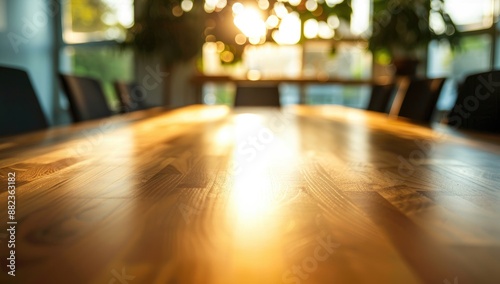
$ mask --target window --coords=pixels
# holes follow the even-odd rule
[[[7,30],[7,12],[6,1],[2,0],[0,0],[0,32],[5,32],[3,31]]]
[[[475,30],[489,28],[493,24],[494,12],[494,4],[495,0],[476,0],[472,1],[456,0],[445,0],[445,9],[453,20],[460,30]]]
[[[497,23],[495,28],[494,20],[498,15],[498,0],[479,0],[475,1],[453,0],[445,0],[445,9],[450,15],[463,35],[459,49],[452,52],[448,45],[436,42],[432,42],[429,46],[428,67],[428,77],[438,77],[442,76],[448,78],[447,82],[444,87],[437,106],[438,110],[445,112],[452,108],[456,100],[457,87],[467,75],[486,71],[500,67],[499,27]],[[497,28],[496,32],[491,30]]]
[[[460,49],[452,52],[448,44],[434,42],[429,46],[428,69],[428,77],[447,77],[448,79],[441,94],[437,107],[438,110],[446,111],[452,108],[455,102],[457,86],[467,75],[490,70],[492,41],[490,36],[485,34],[473,35],[462,38]]]
[[[61,71],[65,73],[72,74],[79,76],[86,76],[99,79],[105,93],[108,104],[113,111],[119,111],[119,102],[112,84],[114,80],[133,81],[133,52],[129,50],[122,51],[114,46],[100,46],[96,47],[88,46],[68,46],[63,49],[62,56],[64,60],[61,65]]]
[[[72,0],[64,4],[63,29],[63,38],[66,43],[82,43],[92,41],[115,40],[122,41],[125,37],[125,30],[133,25],[133,0]]]
[[[72,0],[61,3],[63,12],[62,19],[63,42],[60,48],[60,71],[65,73],[96,78],[101,82],[110,108],[114,111],[118,111],[119,103],[112,84],[114,80],[129,81],[133,80],[134,60],[133,52],[129,50],[124,50],[118,46],[118,42],[125,38],[126,29],[133,25],[133,0]]]
[[[245,48],[242,62],[229,65],[220,64],[223,60],[224,46],[222,42],[207,42],[203,48],[202,65],[203,72],[207,75],[228,75],[252,79],[301,78],[318,78],[367,79],[371,77],[372,63],[371,54],[366,51],[368,45],[355,41],[370,28],[370,14],[371,8],[370,1],[362,0],[352,0],[353,9],[350,28],[343,19],[331,15],[322,20],[312,18],[305,20],[302,26],[295,29],[280,29],[287,26],[294,27],[292,19],[288,22],[286,17],[282,19],[279,31],[287,34],[295,40],[279,40],[272,34],[275,41],[283,45],[270,44],[250,45]],[[302,90],[295,84],[281,84],[280,89],[287,91],[282,93],[281,102],[285,104],[298,103],[301,91],[305,89],[307,104],[342,104],[363,108],[368,97],[366,88],[331,85],[311,84]],[[231,104],[234,96],[234,87],[220,84],[206,84],[203,90],[203,101],[208,104],[214,104],[218,103]],[[317,4],[325,1],[305,1],[305,8],[311,11],[316,9]],[[276,9],[283,5],[278,1],[275,8],[277,15],[282,12],[286,14],[288,10]],[[307,40],[299,45],[291,45],[298,42],[301,32]],[[249,21],[248,27],[256,26],[259,21],[256,17],[255,20]],[[272,25],[272,19],[279,19],[271,15],[266,21],[267,25]],[[344,39],[340,36],[333,40],[338,30],[342,30],[341,35],[345,35]],[[325,2],[337,4],[344,0],[329,0]],[[298,0],[293,2],[296,7],[302,1]],[[335,43],[335,52],[332,53],[332,43]],[[234,12],[242,7],[233,7]],[[235,19],[235,24],[241,23]]]

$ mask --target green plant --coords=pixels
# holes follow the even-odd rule
[[[444,10],[444,0],[374,0],[374,13],[372,25],[373,27],[372,33],[369,38],[369,49],[375,53],[387,53],[394,57],[416,58],[419,51],[425,49],[431,40],[447,41],[453,49],[458,46],[461,35],[452,19]]]
[[[171,66],[178,62],[189,60],[195,56],[200,54],[203,44],[208,41],[219,42],[223,43],[223,51],[227,51],[221,59],[222,63],[231,63],[239,60],[248,41],[238,43],[236,37],[242,33],[233,22],[234,18],[232,5],[238,2],[255,6],[262,2],[267,2],[268,9],[260,8],[260,12],[265,18],[276,13],[273,8],[276,3],[281,3],[288,13],[295,12],[299,16],[302,26],[306,20],[313,18],[319,21],[326,21],[329,16],[336,15],[339,20],[349,22],[352,11],[351,6],[351,0],[325,0],[321,1],[307,0],[315,3],[316,8],[312,9],[306,4],[306,0],[290,0],[286,1],[278,0],[216,0],[212,1],[198,0],[147,0],[142,3],[135,20],[134,26],[129,29],[125,45],[131,46],[140,54],[159,54],[163,59],[165,66]],[[268,42],[273,42],[273,33],[278,27],[267,27],[264,39]],[[217,3],[212,12],[207,10],[207,2]],[[187,1],[190,6],[186,9]],[[304,40],[303,33],[300,40]]]
[[[124,43],[125,46],[130,46],[141,55],[160,55],[165,65],[170,66],[179,61],[185,61],[190,59],[197,54],[203,43],[203,38],[202,36],[205,22],[204,11],[199,6],[201,5],[194,6],[190,13],[183,13],[180,17],[175,11],[174,7],[180,7],[180,1],[172,0],[163,1],[159,0],[148,0],[141,4],[140,12],[136,15],[134,25],[128,29],[127,37]]]

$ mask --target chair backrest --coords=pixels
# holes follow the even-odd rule
[[[120,81],[116,81],[113,83],[115,91],[120,102],[120,106],[121,112],[129,112],[139,110],[146,109],[149,107],[145,104],[146,94],[146,90],[137,83],[129,83]]]
[[[107,117],[112,114],[107,104],[103,90],[99,81],[90,78],[77,76],[60,74],[61,83],[70,103],[70,108],[74,123],[75,122],[83,121]]]
[[[47,128],[48,125],[28,75],[25,71],[18,69],[6,67],[0,67],[0,136],[17,134]]]
[[[395,89],[395,84],[388,84],[384,85],[373,85],[372,88],[370,99],[369,103],[366,109],[372,111],[380,112],[384,113],[388,113],[388,106],[391,98]]]
[[[453,108],[448,115],[448,123],[454,127],[489,132],[500,133],[500,70],[486,72],[475,74],[468,76],[460,87],[458,92],[457,99]]]
[[[267,106],[280,107],[280,96],[279,89],[277,85],[268,86],[238,85],[236,91],[234,106]]]
[[[446,78],[435,78],[431,79],[411,79],[411,80],[406,91],[400,108],[397,116],[405,117],[420,122],[430,122],[438,99]]]

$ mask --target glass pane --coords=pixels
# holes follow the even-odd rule
[[[5,0],[0,0],[0,32],[3,32],[7,30],[7,9],[6,4],[7,4]]]
[[[352,86],[330,85],[312,85],[306,89],[307,94],[306,103],[314,105],[321,104],[334,104],[347,106],[355,108],[365,108],[368,103],[370,88],[365,86]]]
[[[96,78],[101,82],[110,108],[114,111],[119,111],[119,102],[114,90],[113,83],[115,80],[132,81],[134,77],[133,71],[134,61],[133,52],[129,50],[121,50],[115,47],[68,47],[63,50],[61,71],[65,73]]]
[[[461,78],[468,74],[490,69],[491,37],[485,34],[486,35],[479,35],[463,37],[461,41],[460,49],[452,51],[447,43],[440,43],[434,42],[430,44],[429,48],[428,71],[429,76],[433,77],[440,76],[451,76]]]
[[[486,71],[490,69],[490,62],[491,58],[490,53],[492,41],[490,35],[478,35],[474,36],[469,36],[462,38],[460,50],[452,51],[447,43],[440,43],[434,42],[429,45],[428,70],[428,77],[447,77],[448,79],[444,87],[437,105],[438,110],[448,110],[452,108],[455,102],[456,96],[456,85],[464,79],[469,74]]]
[[[497,43],[495,53],[495,67],[496,69],[500,69],[500,35],[497,35]]]
[[[202,90],[203,94],[203,103],[210,105],[220,104],[232,106],[234,103],[234,99],[236,91],[236,85],[232,83],[205,83]],[[279,84],[280,96],[280,101],[281,105],[299,104],[300,95],[300,87],[295,84]]]
[[[458,25],[461,30],[470,30],[487,28],[491,26],[493,22],[494,8],[494,0],[476,0],[472,1],[464,0],[445,0],[445,9],[450,15],[454,22]]]
[[[229,83],[220,84],[212,83],[206,83],[203,87],[203,103],[210,105],[218,104],[231,105],[234,103],[235,87],[233,84]]]
[[[279,45],[268,43],[263,45],[250,45],[245,48],[243,56],[243,62],[247,70],[259,74],[261,78],[280,78],[285,77],[292,78],[299,77],[300,75],[302,64],[302,47],[298,45]]]
[[[351,32],[355,35],[360,35],[368,31],[370,27],[371,22],[370,24],[371,1],[361,0],[352,0],[352,4],[353,12],[351,18]]]
[[[313,78],[324,79],[331,78],[354,79],[366,79],[371,78],[372,62],[371,53],[367,51],[366,46],[362,44],[346,42],[338,42],[333,48],[329,42],[322,41],[320,42],[308,42],[304,44],[304,52],[303,59],[302,76],[308,78]]]
[[[78,43],[91,41],[114,40],[123,40],[125,37],[125,30],[133,25],[133,0],[71,0],[63,4],[63,37],[65,42],[72,43]]]

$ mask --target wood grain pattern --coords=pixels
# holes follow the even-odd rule
[[[23,135],[0,139],[0,203],[7,204],[6,184],[8,172],[16,172],[16,278],[7,275],[5,234],[0,234],[1,283],[205,283],[209,284],[354,283],[500,283],[500,137],[453,130],[440,124],[429,127],[375,113],[336,106],[292,106],[279,109],[245,108],[234,110],[221,106],[192,106],[169,111],[157,109]],[[2,205],[0,229],[6,233],[7,209]]]

